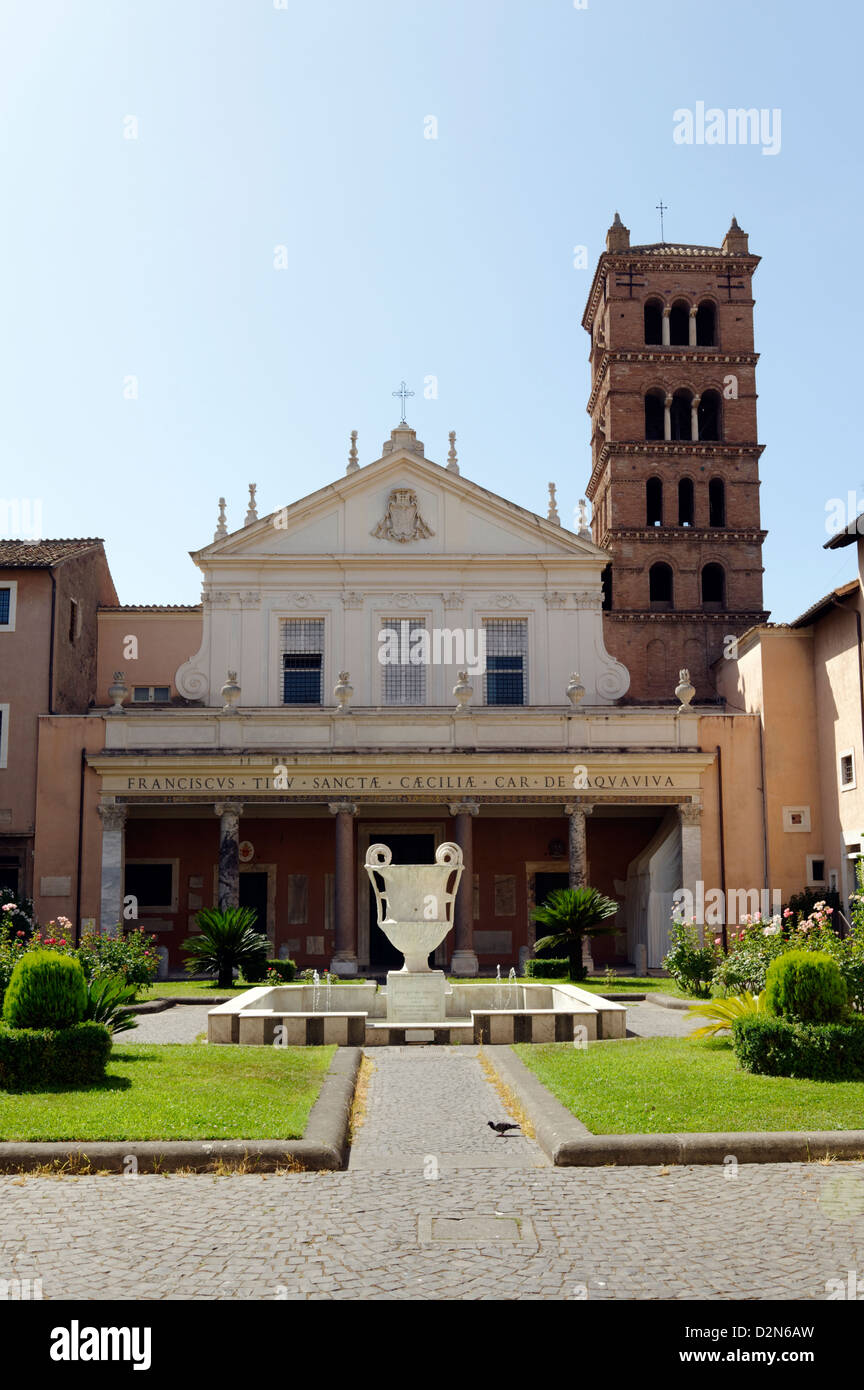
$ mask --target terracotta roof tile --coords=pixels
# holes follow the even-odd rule
[[[0,568],[49,568],[72,556],[103,545],[102,538],[78,538],[76,539],[47,539],[36,541],[30,541],[11,539],[0,539]]]

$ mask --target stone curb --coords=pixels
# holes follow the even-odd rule
[[[652,1002],[657,1004],[662,1007],[669,1009],[687,1011],[693,1004],[710,1001],[694,999],[688,1000],[675,996],[667,995],[660,992],[652,992],[650,996],[646,996],[648,1002]]]
[[[338,1048],[309,1117],[304,1137],[299,1140],[126,1141],[38,1142],[0,1142],[0,1173],[28,1172],[52,1164],[62,1165],[73,1161],[73,1171],[81,1171],[82,1166],[114,1173],[129,1173],[128,1157],[136,1159],[138,1173],[167,1172],[189,1168],[200,1174],[211,1171],[216,1160],[247,1161],[256,1172],[269,1172],[292,1163],[307,1171],[338,1170],[347,1166],[350,1112],[362,1053],[361,1048]]]
[[[537,1141],[555,1166],[617,1166],[723,1164],[728,1157],[739,1163],[804,1162],[823,1158],[864,1159],[864,1131],[710,1132],[694,1133],[594,1135],[557,1100],[509,1047],[496,1046],[484,1048],[502,1082],[513,1091],[535,1129]]]

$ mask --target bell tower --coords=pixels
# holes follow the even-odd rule
[[[724,640],[768,618],[763,608],[759,476],[760,445],[757,441],[752,277],[759,262],[734,218],[721,247],[658,243],[633,246],[617,211],[595,272],[582,324],[590,335],[592,473],[586,492],[593,505],[592,531],[595,544],[612,552],[604,579],[604,630],[607,649],[631,670],[630,702],[672,700],[680,669],[688,667],[697,702],[715,697],[709,667],[724,651]]]

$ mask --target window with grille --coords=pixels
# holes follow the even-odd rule
[[[485,689],[487,705],[524,705],[527,700],[527,619],[486,619],[484,623],[486,638],[486,660]]]
[[[10,620],[10,608],[11,592],[9,588],[0,588],[0,625],[7,626]]]
[[[324,637],[324,619],[287,619],[281,623],[283,687],[283,703],[287,705],[310,704],[322,704],[322,694]]]
[[[426,624],[424,619],[382,618],[379,631],[388,635],[379,648],[382,661],[381,702],[385,705],[423,706],[426,702],[426,663],[428,648],[425,640]]]
[[[840,759],[840,779],[841,787],[846,788],[853,788],[856,782],[855,773],[854,752],[850,750],[841,754]]]

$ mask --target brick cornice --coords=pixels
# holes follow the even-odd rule
[[[630,296],[615,293],[614,277],[632,268],[635,274],[694,272],[722,275],[731,268],[736,275],[743,273],[751,277],[762,258],[754,255],[731,255],[705,248],[705,254],[675,254],[673,250],[663,255],[640,253],[635,250],[614,252],[603,251],[598,261],[582,320],[583,327],[590,332],[601,296],[604,276],[608,275],[611,283],[608,287],[607,300],[626,299]],[[751,298],[736,298],[733,302],[752,306],[755,301]]]
[[[603,610],[603,621],[611,620],[621,622],[658,624],[669,623],[679,625],[697,623],[729,624],[746,623],[748,627],[767,621],[770,612],[766,610],[724,610],[717,612],[695,609],[693,610],[677,610],[669,612],[654,612],[650,610]]]
[[[620,541],[631,541],[673,545],[678,549],[684,540],[694,540],[724,544],[746,542],[761,545],[767,537],[768,531],[748,528],[740,529],[722,528],[676,527],[672,526],[635,528],[613,526],[605,529],[597,543],[603,548],[608,548],[607,541],[612,545]]]
[[[586,409],[591,414],[610,366],[616,363],[643,362],[653,364],[667,365],[684,363],[693,364],[747,365],[756,368],[760,354],[755,352],[743,352],[737,353],[725,352],[718,348],[710,349],[666,346],[662,348],[658,346],[636,350],[627,350],[607,348],[603,349],[601,358],[596,370]]]
[[[607,462],[616,455],[626,457],[641,456],[654,462],[664,459],[690,459],[696,462],[701,457],[708,456],[730,459],[746,455],[758,460],[766,446],[756,443],[726,443],[722,441],[670,441],[618,440],[605,442],[595,462],[585,493],[589,500],[593,500],[601,474]]]

